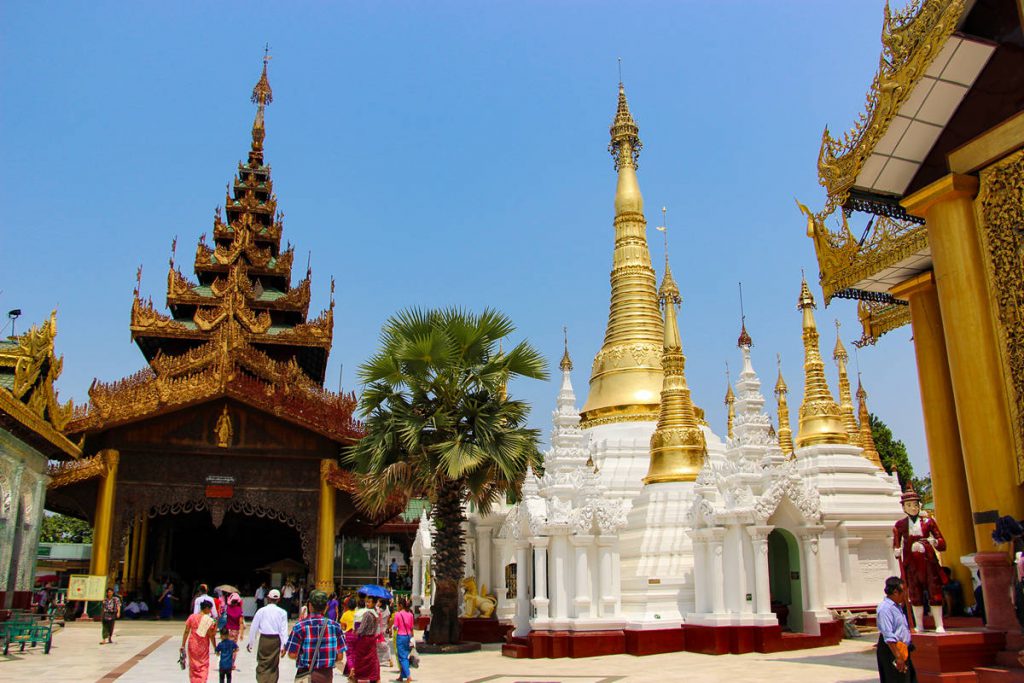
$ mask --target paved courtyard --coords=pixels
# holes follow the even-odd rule
[[[872,643],[867,640],[846,640],[838,646],[800,652],[713,657],[687,653],[676,653],[638,658],[624,655],[574,660],[515,660],[502,657],[497,645],[487,646],[481,652],[459,655],[427,655],[412,677],[419,683],[592,683],[675,681],[727,681],[731,683],[772,680],[790,683],[811,682],[864,682],[877,680]],[[99,646],[99,623],[73,623],[55,635],[52,652],[45,656],[39,648],[0,658],[0,681],[51,683],[186,683],[187,675],[176,666],[183,622],[118,622],[114,645]],[[255,656],[241,649],[234,683],[254,682]],[[294,678],[294,664],[289,661],[282,663],[281,683],[288,683]],[[397,679],[397,670],[383,670],[382,682]],[[208,680],[218,681],[214,668]],[[345,680],[338,674],[334,679],[340,683]]]

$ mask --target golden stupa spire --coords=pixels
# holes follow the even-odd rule
[[[615,203],[613,268],[611,274],[611,304],[604,342],[593,363],[589,395],[582,411],[582,427],[595,426],[611,422],[657,420],[659,396],[663,377],[660,365],[664,328],[658,305],[657,285],[646,237],[646,222],[643,212],[643,201],[636,175],[637,161],[642,144],[620,81],[617,112],[610,130],[611,139],[609,147],[618,175]]]
[[[265,48],[262,73],[252,92],[251,101],[258,106],[252,129],[252,147],[250,153],[250,163],[258,163],[262,165],[263,157],[263,142],[265,137],[264,116],[264,108],[273,101],[272,90],[269,83],[267,72],[268,64],[271,58],[269,54],[269,43]]]
[[[779,445],[784,455],[792,457],[794,450],[787,397],[788,389],[783,377],[781,367],[781,356],[777,354],[778,376],[774,391],[777,398],[777,408],[779,427],[777,433]]]
[[[884,469],[880,456],[876,448],[871,428],[870,417],[866,402],[867,394],[862,385],[858,373],[858,388],[856,394],[858,400],[860,425],[859,426],[860,437],[859,444],[863,450],[862,455],[880,469]]]
[[[672,277],[671,270],[667,265],[665,274],[659,293],[659,298],[665,309],[663,350],[661,361],[664,377],[660,398],[660,408],[656,431],[651,438],[651,458],[648,473],[644,480],[645,484],[695,481],[706,457],[706,444],[704,435],[698,423],[685,376],[685,357],[682,352],[681,341],[675,308],[681,303],[678,289]]]
[[[734,436],[735,404],[735,395],[731,383],[731,377],[729,372],[728,363],[726,364],[727,386],[727,391],[725,395],[724,403],[727,408],[727,438],[731,440]]]
[[[842,419],[851,445],[860,445],[860,431],[854,413],[854,409],[852,401],[851,388],[847,370],[848,354],[842,343],[840,335],[840,323],[837,318],[835,322],[836,330],[836,343],[833,356],[838,368],[839,406]]]
[[[819,335],[814,318],[813,311],[816,306],[805,278],[803,278],[797,307],[803,312],[802,334],[805,358],[804,367],[805,377],[803,401],[799,410],[799,423],[796,441],[797,448],[821,444],[849,444],[849,439],[841,417],[840,410],[828,388],[819,346]]]

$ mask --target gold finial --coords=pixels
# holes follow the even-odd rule
[[[870,416],[866,403],[867,394],[863,387],[861,381],[860,374],[858,371],[858,388],[856,393],[858,401],[860,425],[859,424],[860,440],[860,445],[863,450],[862,455],[880,469],[885,470],[882,463],[873,438],[873,434],[871,429]]]
[[[656,226],[656,230],[662,232],[663,236],[664,250],[664,254],[666,269],[669,267],[669,254],[667,236],[667,232],[668,228],[667,223],[667,207],[663,206],[661,210],[663,217],[662,225]]]
[[[648,473],[644,480],[644,484],[695,481],[706,457],[706,444],[704,435],[698,423],[695,410],[685,376],[685,357],[682,350],[676,310],[681,301],[678,295],[678,289],[671,277],[671,270],[667,267],[661,290],[661,299],[665,311],[662,363],[664,378],[661,394],[661,401],[657,427],[651,439],[651,458]]]
[[[750,349],[752,346],[752,340],[745,327],[745,318],[742,287],[742,282],[738,282],[739,294],[739,298],[741,317],[741,332],[738,338],[737,345],[740,348]]]
[[[775,389],[775,394],[777,398],[777,410],[779,427],[777,434],[779,445],[784,455],[788,457],[792,457],[794,451],[787,398],[788,389],[784,380],[781,367],[781,355],[777,353],[778,377]]]
[[[261,77],[252,90],[251,102],[257,105],[257,110],[252,129],[252,145],[249,157],[250,165],[263,165],[263,144],[265,137],[264,114],[264,108],[272,102],[273,97],[267,74],[268,64],[271,58],[269,54],[269,43],[265,47]]]
[[[560,369],[564,372],[572,371],[573,365],[568,349],[567,336],[567,326],[563,326],[564,348],[564,353],[559,365]]]
[[[853,445],[860,445],[860,431],[855,417],[847,368],[848,354],[842,343],[840,335],[840,322],[837,318],[835,322],[836,330],[836,343],[833,356],[838,368],[839,406],[842,419],[849,441]]]
[[[623,84],[620,79],[617,109],[610,130],[611,139],[608,149],[613,157],[616,171],[620,170],[623,166],[629,166],[636,170],[639,155],[643,145],[639,137],[639,129],[630,111]]]
[[[585,428],[609,422],[656,421],[663,377],[661,362],[664,322],[659,309],[657,283],[647,242],[643,202],[636,173],[635,156],[639,148],[638,130],[626,103],[624,89],[620,87],[619,108],[611,128],[612,140],[609,148],[615,157],[618,174],[615,203],[613,268],[611,274],[611,303],[604,342],[594,361],[590,382],[590,391],[581,414],[581,425]]]
[[[805,357],[804,368],[805,374],[804,397],[799,410],[799,424],[796,446],[801,447],[822,444],[849,444],[849,438],[842,420],[839,407],[836,403],[828,387],[824,372],[824,364],[820,355],[819,336],[813,313],[816,304],[804,277],[802,279],[798,308],[803,311],[803,341]]]

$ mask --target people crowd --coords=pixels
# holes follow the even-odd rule
[[[233,673],[238,671],[237,658],[243,642],[248,653],[255,652],[255,680],[259,683],[278,683],[280,679],[280,659],[285,656],[295,660],[298,675],[308,673],[310,683],[331,683],[336,670],[351,683],[379,683],[383,668],[397,668],[400,683],[412,682],[411,668],[415,666],[414,620],[408,598],[400,596],[395,599],[377,598],[360,593],[344,596],[319,590],[308,591],[288,580],[280,589],[261,584],[255,591],[254,600],[258,607],[248,624],[244,615],[243,598],[228,585],[212,590],[205,584],[196,585],[184,625],[179,653],[179,663],[191,683],[206,683],[214,665],[220,683],[231,683]],[[138,595],[123,609],[121,599],[112,586],[101,606],[102,644],[113,643],[114,624],[124,613],[134,619],[148,612],[148,606]],[[177,599],[172,581],[165,579],[157,603],[159,620],[171,618]],[[299,617],[289,628],[289,621],[295,614]],[[291,598],[285,598],[286,588],[290,588]]]

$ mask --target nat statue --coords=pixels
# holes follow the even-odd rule
[[[937,551],[945,551],[946,544],[935,519],[920,517],[921,505],[919,496],[909,482],[900,500],[906,516],[895,523],[893,530],[893,550],[901,568],[913,614],[914,630],[923,631],[924,605],[926,599],[931,606],[931,613],[934,619],[937,633],[944,633],[942,609],[943,605],[942,587],[946,580],[940,566]]]

